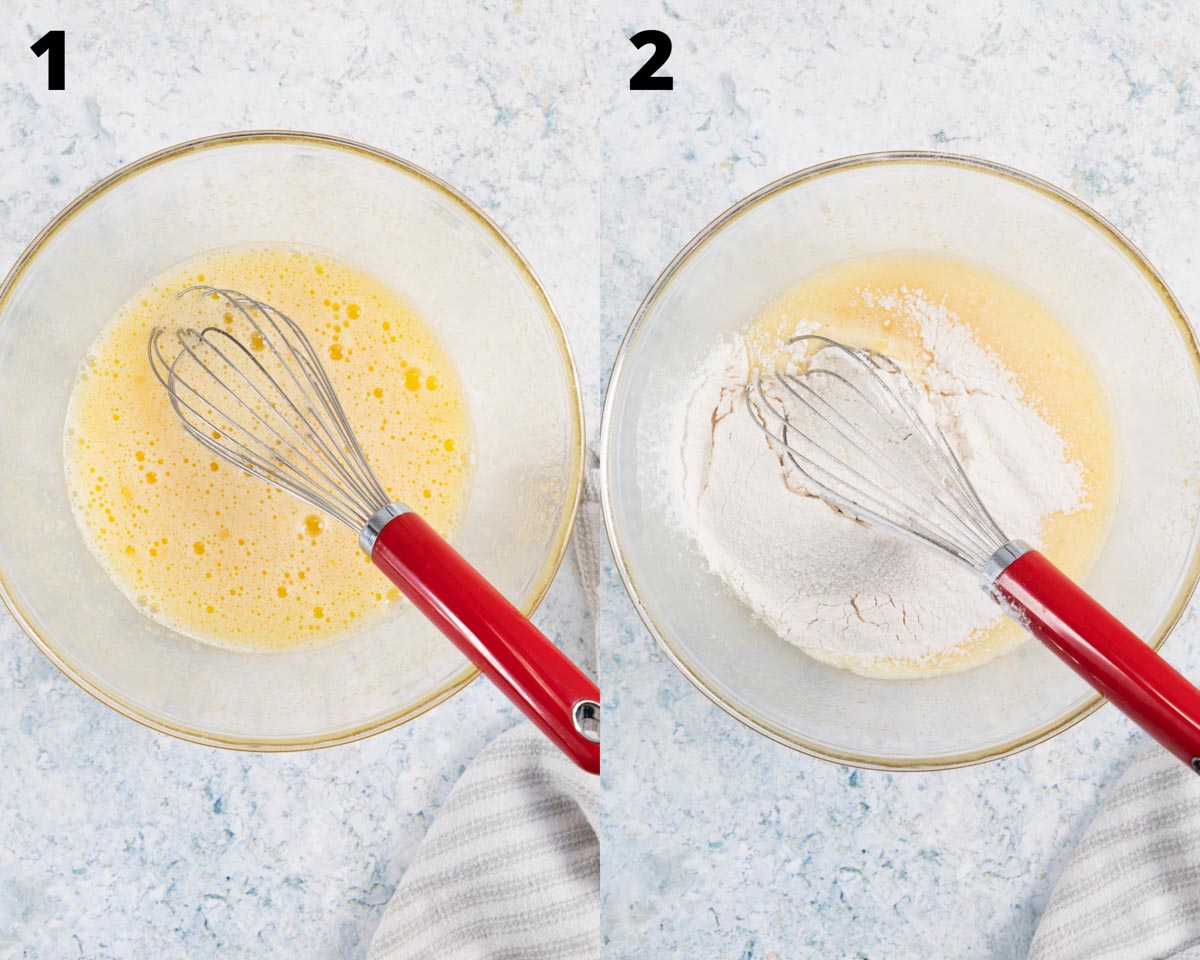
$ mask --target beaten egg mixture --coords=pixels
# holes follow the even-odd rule
[[[65,467],[75,518],[90,548],[112,580],[147,616],[194,638],[236,648],[280,649],[329,640],[375,621],[399,603],[400,594],[357,547],[355,534],[291,496],[219,460],[185,433],[149,364],[146,344],[153,328],[196,324],[197,298],[177,295],[196,283],[237,290],[278,308],[299,324],[316,348],[371,465],[391,498],[416,509],[444,537],[453,533],[464,507],[470,475],[472,440],[465,395],[449,356],[413,309],[377,278],[325,252],[292,246],[264,245],[222,249],[196,257],[153,279],[126,302],[96,339],[80,367],[70,401],[65,436]]]

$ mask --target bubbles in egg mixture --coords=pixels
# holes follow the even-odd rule
[[[65,470],[76,519],[93,553],[117,585],[146,615],[197,639],[241,648],[282,649],[350,633],[388,613],[401,596],[357,547],[356,534],[298,500],[221,461],[185,433],[149,366],[146,347],[152,328],[196,323],[196,302],[176,295],[191,284],[206,283],[237,290],[277,307],[300,325],[318,352],[370,463],[392,499],[411,505],[443,535],[452,535],[465,505],[473,446],[464,392],[448,355],[414,311],[378,279],[320,250],[266,245],[223,249],[199,256],[161,275],[135,294],[100,333],[81,366],[69,405],[65,443]]]

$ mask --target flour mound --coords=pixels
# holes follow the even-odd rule
[[[682,479],[688,525],[711,569],[778,635],[819,660],[869,676],[912,676],[944,672],[976,665],[982,658],[954,658],[955,651],[981,638],[1002,616],[969,570],[946,557],[868,527],[810,496],[783,465],[745,410],[743,391],[751,372],[746,346],[740,342],[718,345],[700,367],[682,419]],[[903,289],[884,296],[860,289],[863,301],[916,323],[929,364],[918,376],[940,424],[980,496],[1006,534],[1039,546],[1042,521],[1049,515],[1085,508],[1082,467],[1068,458],[1062,438],[1025,397],[1016,379],[953,313],[918,290]],[[994,644],[987,653],[994,657],[1020,642],[1022,635],[1013,630],[1006,643]]]

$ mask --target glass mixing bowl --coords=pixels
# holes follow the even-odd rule
[[[850,257],[901,252],[951,255],[986,267],[1038,296],[1074,334],[1092,361],[1110,402],[1118,456],[1119,492],[1111,532],[1084,586],[1153,646],[1158,647],[1179,619],[1198,576],[1196,475],[1200,466],[1200,354],[1179,305],[1145,258],[1103,218],[1057,188],[1015,170],[969,158],[938,154],[890,153],[843,159],[793,174],[749,196],[709,224],[670,264],[641,303],[619,352],[607,394],[602,429],[604,514],[618,569],[646,625],[678,668],[717,704],[754,729],[796,749],[836,761],[868,767],[925,769],[969,764],[1006,755],[1052,736],[1096,709],[1102,700],[1042,645],[1032,640],[1009,655],[961,674],[918,680],[873,680],[818,663],[776,637],[709,571],[695,544],[670,521],[660,478],[666,459],[681,455],[660,442],[661,426],[705,353],[743,327],[767,304],[807,275]]]
[[[68,676],[112,708],[155,729],[207,744],[261,750],[314,747],[361,738],[411,719],[462,689],[478,672],[411,608],[349,639],[321,647],[278,653],[239,653],[194,641],[146,618],[117,590],[87,548],[71,514],[62,467],[64,418],[77,366],[98,331],[128,296],[159,271],[207,249],[248,242],[293,242],[326,249],[382,277],[416,308],[450,353],[464,382],[476,437],[476,467],[455,545],[526,614],[534,610],[558,568],[571,529],[582,484],[582,412],[573,363],[561,325],[529,265],[488,217],[454,189],[414,165],[372,148],[331,137],[283,132],[245,132],[183,143],[129,165],[94,186],[57,216],[28,247],[0,289],[0,407],[7,415],[0,431],[0,461],[8,465],[0,508],[0,589],[9,608],[36,644]],[[347,531],[346,550],[359,549]]]

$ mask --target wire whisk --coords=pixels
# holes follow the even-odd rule
[[[984,587],[1002,608],[1171,752],[1200,773],[1200,691],[1038,551],[1019,540],[1008,540],[986,507],[946,437],[927,398],[893,359],[874,351],[852,347],[816,334],[791,339],[786,365],[748,384],[745,394],[749,414],[785,464],[797,472],[805,490],[859,520],[942,553],[977,572]]]
[[[172,338],[161,326],[152,332],[148,346],[151,369],[165,389],[186,431],[210,451],[240,469],[296,495],[357,532],[390,500],[371,468],[313,346],[294,321],[275,308],[236,291],[197,284],[180,294],[209,297],[224,306],[221,323],[176,329]],[[163,351],[163,338],[174,339],[177,350],[170,360]]]
[[[822,336],[806,335],[792,339],[789,367],[756,381],[745,395],[758,426],[777,445],[813,492],[849,513],[898,534],[936,548],[976,570],[1008,541],[976,492],[939,425],[931,406],[892,358],[874,351],[850,347]]]
[[[393,502],[372,469],[314,347],[297,324],[278,309],[243,293],[211,286],[193,286],[179,295],[196,297],[203,322],[169,331],[156,327],[148,341],[149,364],[186,432],[220,459],[312,505],[358,533],[361,548],[387,577],[574,762],[591,773],[599,773],[599,693],[596,685],[423,519],[403,504]]]

